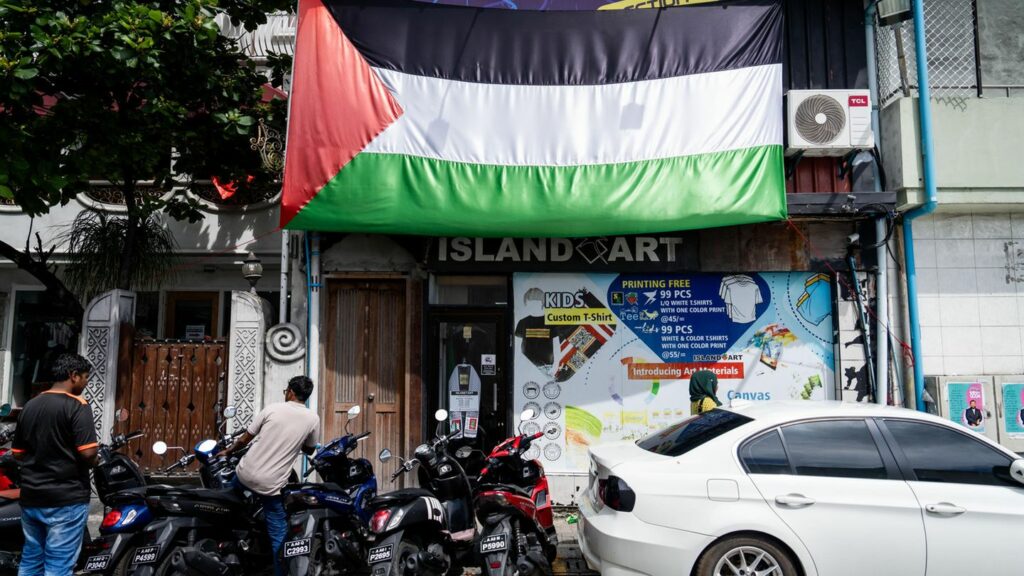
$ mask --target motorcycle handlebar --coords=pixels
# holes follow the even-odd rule
[[[544,434],[543,431],[538,431],[538,432],[532,435],[528,438],[531,441],[541,438]]]
[[[188,465],[195,459],[195,455],[188,455],[181,458],[174,464],[164,470],[165,473],[170,472],[180,467],[183,467]]]
[[[354,437],[354,442],[358,442],[365,438],[370,436],[371,432],[370,431],[366,431],[366,432],[360,434]]]

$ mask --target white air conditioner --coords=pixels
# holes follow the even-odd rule
[[[792,90],[787,93],[787,155],[801,154],[808,157],[843,156],[854,150],[874,148],[874,140],[871,124],[871,111],[870,96],[868,90]]]

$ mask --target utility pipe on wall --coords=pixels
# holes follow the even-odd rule
[[[875,220],[875,232],[876,242],[880,244],[876,249],[876,261],[878,265],[878,271],[876,275],[876,324],[875,328],[876,342],[875,365],[876,403],[884,405],[888,403],[889,380],[889,346],[888,329],[889,323],[888,296],[888,264],[887,243],[881,243],[887,234],[887,219],[883,217]],[[865,12],[865,32],[867,63],[867,72],[871,106],[871,122],[876,145],[880,148],[879,144],[881,135],[879,115],[879,95],[877,79],[877,66],[875,48],[875,33],[874,22],[878,0],[874,0],[868,6]],[[880,160],[877,156],[873,163],[874,188],[875,192],[882,192],[884,184],[881,180],[881,171],[878,166]]]
[[[278,323],[282,324],[286,323],[288,318],[290,263],[290,232],[287,230],[282,230],[281,258],[280,290]]]
[[[916,262],[913,239],[913,222],[916,218],[930,214],[936,209],[938,201],[934,167],[934,148],[932,134],[932,121],[924,17],[923,0],[912,0],[915,40],[915,47],[918,78],[918,100],[920,123],[920,142],[923,171],[924,188],[926,196],[924,204],[905,213],[903,222],[904,246],[906,258],[907,292],[911,343],[913,355],[914,385],[916,406],[919,411],[925,411],[920,317],[918,305]]]
[[[320,307],[321,284],[320,255],[320,234],[313,231],[311,239],[310,281],[309,290],[310,295],[308,307],[309,337],[307,344],[308,374],[318,389],[321,384],[318,379],[320,372],[319,368],[320,344],[320,322],[321,318]],[[318,394],[313,394],[310,398],[310,407],[314,412],[318,412]]]

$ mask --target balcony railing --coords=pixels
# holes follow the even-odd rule
[[[250,32],[239,26],[233,26],[227,17],[222,14],[217,16],[217,22],[221,29],[223,35],[237,40],[243,53],[258,63],[264,62],[269,54],[284,54],[293,55],[297,18],[297,14],[281,12],[269,14],[267,23],[260,26],[254,31]]]

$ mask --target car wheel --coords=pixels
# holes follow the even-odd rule
[[[729,538],[714,545],[701,557],[696,570],[696,576],[798,576],[795,563],[790,554],[777,545],[766,539],[751,536]]]

